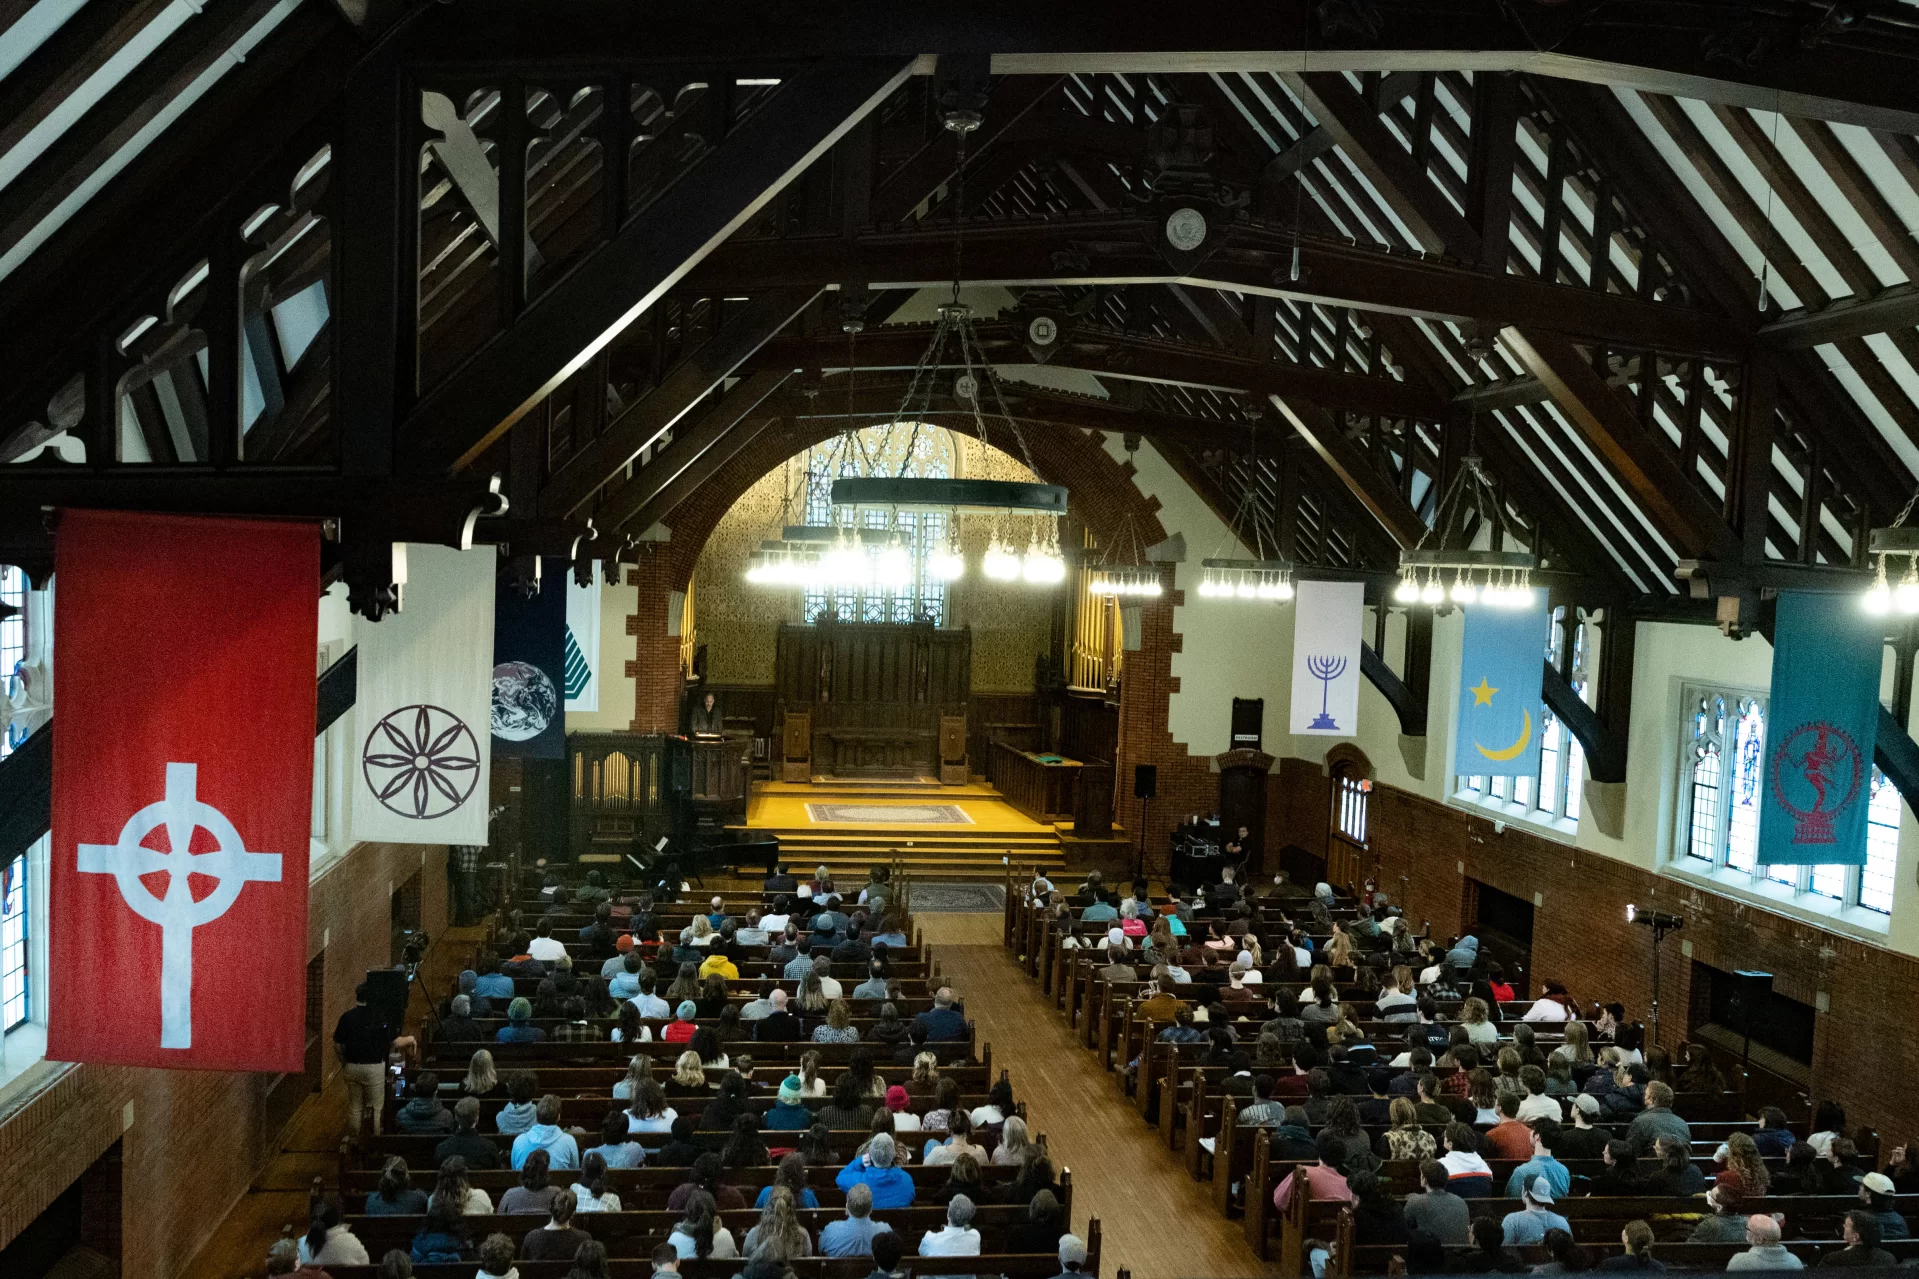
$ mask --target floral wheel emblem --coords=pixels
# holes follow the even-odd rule
[[[404,817],[425,820],[441,817],[460,807],[473,792],[479,777],[479,745],[473,732],[459,717],[439,706],[420,704],[400,707],[375,723],[363,750],[363,770],[368,786],[386,808]]]

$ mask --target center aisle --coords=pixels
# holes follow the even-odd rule
[[[1073,1231],[1083,1236],[1088,1218],[1097,1215],[1102,1223],[1101,1277],[1111,1279],[1123,1265],[1138,1279],[1206,1279],[1269,1274],[1271,1269],[1252,1253],[1236,1224],[1220,1218],[1203,1183],[1193,1181],[1122,1098],[1116,1078],[1101,1070],[1093,1057],[1072,1039],[1062,1017],[1002,946],[1002,916],[994,914],[915,914],[925,941],[932,945],[944,978],[962,997],[982,1044],[991,1043],[995,1068],[1010,1070],[1016,1098],[1025,1103],[1035,1132],[1045,1132],[1056,1167],[1071,1168],[1074,1185]]]

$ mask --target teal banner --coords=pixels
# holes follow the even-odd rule
[[[1867,814],[1879,709],[1884,624],[1863,611],[1852,598],[1828,594],[1784,592],[1778,597],[1757,860],[1762,864],[1864,865],[1867,851]]]
[[[1456,719],[1455,773],[1471,776],[1537,776],[1544,712],[1541,691],[1548,625],[1543,603],[1517,611],[1479,603],[1464,608],[1460,697]]]

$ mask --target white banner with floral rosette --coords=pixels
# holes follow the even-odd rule
[[[490,546],[467,551],[409,543],[401,611],[373,624],[355,615],[354,636],[357,651],[357,694],[347,761],[352,789],[350,826],[353,839],[403,843],[484,845],[487,841],[496,554]]]

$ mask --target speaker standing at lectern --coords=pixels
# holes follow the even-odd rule
[[[704,693],[699,704],[692,711],[690,729],[692,734],[698,736],[717,736],[721,734],[724,726],[723,715],[718,707],[715,694],[709,691]]]

